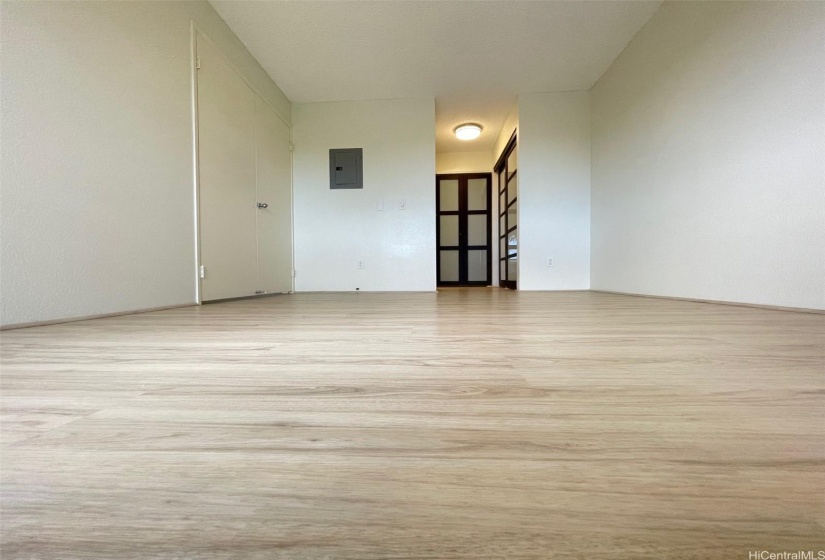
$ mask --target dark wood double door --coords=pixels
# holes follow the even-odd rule
[[[437,217],[436,228],[437,250],[437,286],[487,286],[492,283],[491,236],[491,188],[492,178],[490,173],[470,173],[468,174],[440,174],[436,176],[436,203]]]

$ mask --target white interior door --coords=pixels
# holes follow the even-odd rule
[[[198,33],[196,45],[201,68],[197,71],[198,84],[199,207],[200,263],[204,268],[201,283],[201,299],[205,301],[254,295],[257,283],[256,178],[256,155],[255,94],[229,65],[213,44]]]
[[[258,209],[257,213],[258,257],[258,289],[268,293],[288,292],[292,290],[292,219],[291,180],[290,129],[272,110],[268,105],[255,95],[257,192]]]

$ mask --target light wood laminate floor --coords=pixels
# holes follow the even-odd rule
[[[297,294],[4,332],[2,336],[2,559],[185,559],[572,558],[581,559],[748,558],[748,551],[825,550],[825,316],[584,292],[519,294],[493,288],[420,293]]]

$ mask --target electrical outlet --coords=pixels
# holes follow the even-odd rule
[[[401,210],[405,210],[406,208],[406,201],[405,199],[401,199],[399,202],[399,209]]]
[[[552,267],[554,266],[554,262],[553,258],[548,258],[547,261],[547,265],[548,267]]]
[[[364,261],[358,261],[357,264],[357,268],[359,269],[363,269],[365,268],[364,263]]]

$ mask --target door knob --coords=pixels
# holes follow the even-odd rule
[[[257,207],[260,209],[264,209],[268,208],[268,204],[266,203],[259,203],[261,202],[257,203]]]

